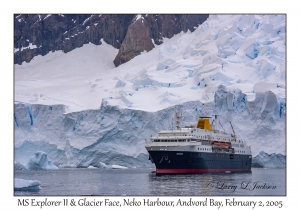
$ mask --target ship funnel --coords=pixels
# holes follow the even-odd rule
[[[208,118],[210,117],[200,117],[198,120],[198,122],[196,128],[204,129],[207,130],[211,130],[211,126]]]

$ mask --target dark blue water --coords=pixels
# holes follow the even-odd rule
[[[134,196],[138,195],[145,196],[151,195],[156,196],[178,196],[182,195],[189,196],[198,196],[225,195],[229,196],[244,195],[286,195],[286,169],[263,169],[253,168],[251,173],[238,173],[202,174],[180,175],[163,175],[157,176],[153,173],[151,173],[153,169],[71,169],[45,170],[33,171],[35,170],[23,170],[15,171],[15,178],[31,180],[39,180],[41,183],[42,190],[30,192],[26,191],[14,191],[15,195],[71,195],[123,195]]]

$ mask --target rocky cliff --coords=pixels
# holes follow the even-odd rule
[[[198,15],[194,14],[186,15],[182,14],[172,15],[145,15],[123,14],[118,15],[106,14],[102,15],[82,14],[56,14],[50,15],[44,14],[40,15],[36,14],[23,14],[19,15],[14,15],[14,64],[20,64],[24,61],[28,62],[38,55],[44,55],[50,52],[61,50],[66,53],[72,50],[90,42],[96,45],[100,45],[102,40],[120,50],[114,61],[116,66],[126,62],[142,52],[151,50],[154,46],[154,43],[158,45],[162,43],[164,37],[169,38],[182,31],[186,32],[188,30],[193,31],[208,18],[208,15]]]

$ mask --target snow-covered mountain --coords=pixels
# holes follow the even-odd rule
[[[29,62],[37,55],[44,55],[54,51],[61,50],[65,53],[81,47],[85,44],[92,43],[95,45],[101,45],[103,40],[115,48],[120,50],[114,60],[115,67],[130,60],[144,51],[148,51],[154,48],[154,44],[161,45],[163,37],[170,38],[182,31],[187,32],[187,30],[193,31],[208,18],[208,14],[141,14],[137,15],[133,14],[14,14],[14,64],[20,64],[24,61]]]
[[[268,157],[268,166],[272,155],[285,156],[286,134],[286,95],[285,75],[286,71],[286,24],[285,15],[210,15],[208,19],[193,32],[181,33],[169,38],[163,38],[163,44],[155,46],[151,51],[142,53],[131,60],[117,67],[112,63],[119,51],[101,39],[102,45],[87,44],[66,54],[61,51],[56,51],[43,56],[37,56],[29,63],[24,62],[20,65],[15,65],[15,108],[14,112],[15,128],[15,161],[25,164],[36,151],[44,151],[56,166],[60,167],[69,166],[80,167],[95,166],[100,167],[114,164],[129,167],[147,167],[151,166],[147,153],[144,147],[144,141],[162,129],[170,129],[174,124],[174,108],[182,110],[182,125],[194,124],[200,115],[221,114],[220,118],[225,130],[230,133],[231,129],[227,122],[231,120],[237,134],[251,145],[254,157],[263,151],[258,158]],[[261,155],[266,153],[271,155]]]

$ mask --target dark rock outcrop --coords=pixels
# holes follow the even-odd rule
[[[28,62],[35,56],[40,55],[44,55],[52,51],[61,50],[66,53],[76,48],[78,48],[90,42],[96,45],[102,44],[100,39],[102,39],[107,43],[118,49],[119,49],[124,38],[127,32],[128,27],[135,15],[76,15],[68,14],[66,15],[15,15],[14,26],[14,49],[15,47],[14,60],[14,64],[20,64],[24,61]],[[31,49],[29,47],[30,43],[36,47]]]
[[[130,60],[144,51],[144,50],[148,52],[154,48],[154,45],[151,40],[150,35],[150,29],[147,23],[144,19],[145,18],[141,18],[137,20],[134,19],[133,23],[129,26],[126,36],[116,57],[114,61],[115,66],[117,66]]]
[[[138,15],[130,14],[122,14],[118,15],[114,14],[95,15],[91,14],[64,14],[66,15],[58,14],[48,15],[44,14],[40,15],[36,14],[23,14],[14,16],[14,64],[21,64],[23,61],[28,62],[38,55],[45,55],[52,51],[61,50],[66,53],[72,50],[90,42],[96,45],[101,45],[101,38],[107,43],[120,50],[114,62],[116,66],[128,61],[144,50],[149,51],[154,47],[152,40],[158,45],[162,43],[163,37],[170,38],[182,31],[186,32],[188,30],[193,31],[208,18],[208,15],[187,14],[147,15],[143,15],[136,21]]]
[[[126,36],[118,53],[113,63],[117,66],[130,60],[144,51],[149,51],[155,47],[151,40],[157,45],[162,44],[163,37],[170,38],[182,31],[187,32],[188,30],[193,31],[208,18],[208,15],[173,15],[170,14],[166,15],[139,15],[134,18],[131,24],[128,29]]]

